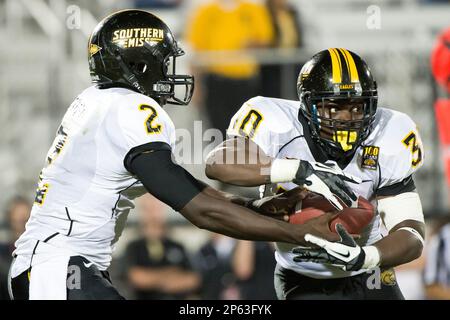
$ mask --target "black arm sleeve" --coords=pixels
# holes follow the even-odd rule
[[[402,181],[391,185],[380,188],[376,191],[376,195],[379,196],[393,196],[406,192],[411,192],[415,190],[416,188],[412,175],[410,175]]]
[[[155,142],[134,148],[128,153],[124,160],[124,165],[129,172],[137,176],[148,192],[177,211],[181,210],[190,201],[204,189],[206,185],[201,183],[188,172],[180,166],[173,162],[171,149],[168,144],[160,142]]]

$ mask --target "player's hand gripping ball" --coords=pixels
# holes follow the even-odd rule
[[[317,217],[327,212],[339,212],[339,214],[331,221],[330,230],[335,231],[336,224],[339,223],[343,225],[348,232],[348,233],[357,235],[361,233],[366,226],[371,222],[375,214],[375,207],[367,200],[362,197],[358,197],[358,207],[356,208],[345,207],[342,211],[338,211],[332,206],[328,200],[319,195],[312,193],[310,193],[306,198],[299,202],[298,202],[294,213],[290,215],[289,222],[295,224],[303,224],[309,220]]]

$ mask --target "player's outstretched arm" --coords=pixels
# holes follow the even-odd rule
[[[290,224],[283,221],[264,216],[244,207],[235,204],[225,199],[221,200],[210,196],[205,192],[201,192],[195,197],[183,208],[180,211],[188,220],[198,227],[204,229],[219,233],[235,238],[244,240],[265,241],[273,241],[291,243],[305,245],[304,235],[310,232],[317,234],[321,234],[332,241],[337,239],[336,235],[330,231],[328,226],[332,219],[335,215],[330,213],[309,221],[310,223],[299,225]],[[303,226],[303,228],[294,228],[298,226]]]
[[[295,210],[296,205],[310,194],[306,189],[299,187],[293,189],[271,196],[260,198],[248,198],[228,193],[211,188],[204,189],[207,194],[222,200],[225,199],[238,205],[246,207],[263,215],[273,218],[285,221],[289,221],[291,215]],[[199,183],[203,183],[200,180]]]
[[[304,245],[304,234],[311,233],[332,240],[336,240],[337,236],[329,230],[328,225],[335,215],[329,214],[313,219],[309,223],[302,225],[295,225],[261,215],[251,210],[232,202],[227,198],[220,199],[220,194],[197,180],[181,167],[172,161],[170,147],[163,143],[155,143],[150,150],[127,157],[124,164],[130,172],[136,175],[150,193],[182,214],[191,222],[198,227],[229,236],[245,240],[278,241]]]

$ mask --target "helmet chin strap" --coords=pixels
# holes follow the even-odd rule
[[[324,142],[323,141],[320,145],[321,149],[333,160],[337,162],[341,167],[344,167],[353,156],[355,152],[356,148],[353,148],[347,151],[345,151],[341,148],[333,146],[326,146]]]
[[[147,93],[144,88],[140,85],[137,78],[136,77],[130,70],[118,52],[115,52],[114,55],[119,65],[123,72],[125,80],[134,88],[138,90],[140,92],[145,95],[147,95]]]

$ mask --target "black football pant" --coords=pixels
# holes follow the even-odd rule
[[[70,258],[68,266],[67,291],[67,300],[125,300],[112,285],[108,272],[104,271],[101,271],[86,259],[80,256],[74,256]],[[16,300],[29,300],[29,276],[30,268],[14,278],[10,279],[10,294],[12,295],[11,299]],[[80,275],[79,279],[73,280],[70,271],[75,269],[80,270]]]
[[[274,281],[278,299],[295,300],[393,300],[405,300],[395,278],[395,274],[393,269],[382,269],[374,270],[354,276],[350,277],[334,279],[316,279],[305,276],[293,271],[285,269],[278,265],[276,266]]]

